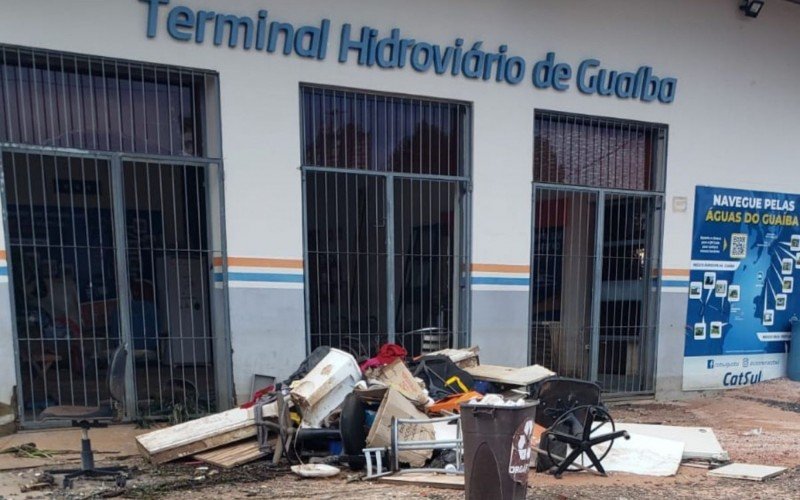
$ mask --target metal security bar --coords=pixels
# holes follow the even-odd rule
[[[109,397],[105,374],[111,354],[120,341],[114,244],[114,209],[111,197],[110,161],[84,156],[60,156],[4,151],[2,156],[4,171],[9,252],[16,320],[20,402],[23,420],[35,420],[41,411],[51,405],[96,406]]]
[[[212,185],[221,191],[219,162],[203,158],[219,154],[219,139],[209,134],[218,128],[217,75],[203,71],[0,45],[0,136],[9,261],[18,373],[18,399],[21,421],[26,426],[35,425],[43,409],[54,405],[97,406],[108,398],[107,373],[109,358],[120,341],[130,344],[125,416],[182,419],[215,410],[217,403],[217,380],[225,380],[215,368],[214,332],[224,330],[213,305],[223,303],[212,285],[212,261],[222,258],[219,215],[210,213]]]
[[[581,115],[537,111],[535,117],[533,182],[541,183],[643,191],[664,192],[666,127],[662,125]]]
[[[310,349],[325,345],[348,350],[358,357],[371,356],[385,341],[402,343],[414,355],[465,342],[467,331],[466,275],[468,268],[469,166],[469,108],[466,104],[303,85],[301,92],[304,173],[307,312]]]
[[[204,120],[207,78],[210,74],[194,70],[88,56],[0,45],[1,82],[0,89],[0,142],[24,144],[86,150],[123,152],[170,156],[204,156]]]
[[[606,393],[620,396],[652,393],[655,364],[655,342],[657,331],[666,144],[666,126],[547,112],[537,112],[535,116],[530,355],[531,361],[548,366],[559,374],[598,382]]]
[[[122,164],[126,219],[127,267],[130,292],[131,335],[135,358],[133,373],[140,411],[151,416],[173,416],[173,412],[183,412],[185,417],[212,412],[216,407],[214,381],[210,293],[210,280],[213,257],[208,234],[206,188],[207,167],[202,164],[172,163],[157,161],[125,160]]]

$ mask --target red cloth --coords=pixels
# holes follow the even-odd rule
[[[242,409],[248,409],[254,406],[258,401],[261,397],[274,391],[275,391],[275,385],[270,385],[270,386],[255,392],[252,396],[251,400],[243,404],[238,408]]]
[[[371,368],[383,366],[392,362],[396,359],[402,359],[406,357],[408,353],[402,346],[395,344],[384,344],[380,349],[376,356],[367,360],[360,365],[362,373]]]

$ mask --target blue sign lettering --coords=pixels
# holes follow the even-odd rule
[[[504,43],[495,50],[483,47],[483,41],[475,41],[470,44],[458,37],[451,45],[436,44],[403,37],[399,28],[393,28],[388,36],[382,36],[379,30],[366,26],[355,30],[349,22],[341,26],[338,56],[339,63],[347,63],[352,56],[357,65],[393,70],[408,67],[421,73],[432,71],[439,76],[448,73],[470,79],[501,82],[517,86],[527,75],[527,64],[524,58],[508,54],[508,46]],[[326,58],[331,21],[324,19],[317,25],[296,26],[287,22],[269,21],[268,10],[259,10],[256,17],[192,9],[186,6],[174,6],[167,12],[165,26],[167,34],[177,41],[204,44],[207,30],[215,45],[274,53],[279,51],[286,55],[294,54],[301,57],[322,60]],[[643,102],[657,101],[667,104],[674,101],[677,89],[677,78],[655,76],[651,67],[642,65],[635,73],[604,69],[598,59],[586,59],[579,64],[576,73],[569,63],[558,61],[555,52],[548,52],[545,58],[533,64],[530,76],[533,87],[540,89],[568,90],[574,74],[578,90],[584,94],[616,97],[620,99],[637,99]],[[170,5],[170,0],[138,0],[147,4],[147,37],[157,37],[160,7]]]

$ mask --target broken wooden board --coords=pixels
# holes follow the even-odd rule
[[[749,480],[754,481],[762,481],[779,475],[786,471],[786,467],[759,465],[739,463],[733,463],[707,472],[707,476]]]
[[[419,410],[399,392],[393,389],[388,389],[377,413],[373,424],[367,437],[366,443],[368,448],[387,447],[391,446],[391,423],[393,417],[401,419],[430,420],[427,416]],[[432,424],[408,424],[399,426],[398,433],[401,441],[430,441],[436,438],[434,429]],[[432,450],[405,450],[399,452],[399,462],[408,463],[413,467],[422,467],[432,455]]]
[[[381,477],[379,481],[391,484],[408,485],[413,485],[440,488],[463,490],[465,482],[464,476],[459,474],[440,474],[429,472],[409,472],[407,473],[397,474]]]
[[[255,436],[256,432],[253,408],[245,409],[237,408],[211,415],[140,435],[135,438],[141,454],[156,465],[199,453]],[[265,418],[273,418],[277,416],[277,403],[263,406],[263,414]]]
[[[643,424],[627,423],[616,423],[617,430],[626,430],[630,433],[683,442],[684,446],[683,460],[696,459],[725,461],[729,459],[728,453],[722,448],[711,428]]]
[[[258,459],[263,457],[267,454],[260,451],[259,445],[257,440],[248,439],[248,440],[237,443],[194,455],[193,458],[224,469],[229,469]]]
[[[496,383],[520,386],[527,386],[555,375],[555,373],[540,365],[533,365],[521,368],[516,368],[492,365],[481,364],[473,367],[467,367],[463,369],[477,379]]]
[[[445,355],[452,361],[460,368],[464,369],[464,368],[477,366],[479,363],[479,346],[472,346],[472,347],[460,349],[454,349],[450,348],[437,351],[430,353],[424,356]],[[420,355],[417,359],[424,357]]]

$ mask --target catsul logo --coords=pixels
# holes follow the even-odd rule
[[[532,419],[527,419],[519,425],[512,438],[511,454],[509,462],[509,474],[515,482],[526,484],[528,476],[530,459],[532,454],[531,447],[531,443],[534,424]]]

